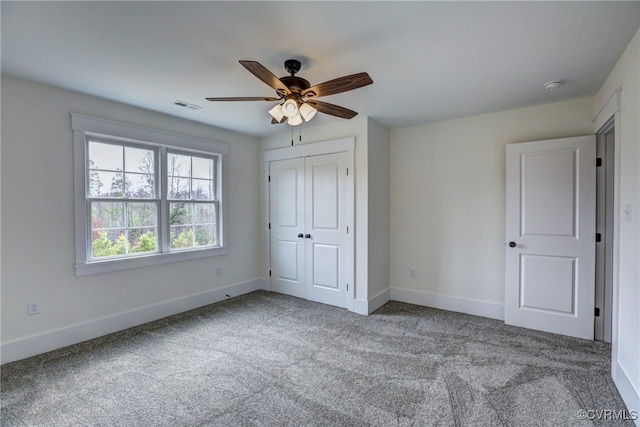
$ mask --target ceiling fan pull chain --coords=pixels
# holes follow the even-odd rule
[[[302,123],[299,127],[299,140],[300,144],[302,142],[301,133],[302,127]]]
[[[295,145],[294,144],[293,135],[293,127],[291,127],[291,146]]]

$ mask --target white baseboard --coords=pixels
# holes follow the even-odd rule
[[[634,387],[633,383],[622,366],[616,361],[614,361],[612,367],[612,377],[617,388],[626,405],[629,412],[636,416],[635,423],[640,427],[640,392]]]
[[[387,289],[382,291],[377,294],[372,298],[368,300],[356,299],[354,301],[353,312],[363,315],[368,315],[372,313],[385,304],[390,300],[390,291],[391,290]]]
[[[391,288],[390,295],[391,300],[457,312],[495,319],[504,321],[504,305],[500,304],[477,300],[448,296],[413,290],[396,288]]]
[[[358,314],[365,315],[365,316],[369,314],[368,310],[368,306],[369,304],[367,300],[359,299],[355,299],[354,302],[353,308],[353,312],[357,313]]]
[[[7,342],[2,344],[0,350],[2,364],[19,360],[102,336],[142,324],[190,310],[214,303],[233,297],[259,290],[269,290],[269,281],[263,278],[259,278],[247,282],[239,283],[193,295],[191,295],[125,312],[112,315],[77,324],[40,334]]]
[[[390,301],[390,289],[387,289],[380,292],[369,300],[368,309],[368,314],[373,313],[385,304]]]

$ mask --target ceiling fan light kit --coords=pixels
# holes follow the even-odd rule
[[[287,121],[287,123],[292,126],[296,126],[301,124],[303,123],[303,119],[301,115],[299,114],[294,115],[296,116],[290,117]]]
[[[272,108],[269,112],[269,113],[278,123],[282,122],[282,121],[285,116],[283,109],[281,104],[278,104]]]
[[[299,110],[296,101],[290,98],[291,99],[287,99],[282,105],[282,108],[283,112],[286,117],[291,118],[297,115]]]
[[[308,103],[304,103],[300,106],[299,110],[300,114],[304,120],[308,122],[309,121],[314,117],[317,112],[317,110],[309,105]]]
[[[335,79],[313,86],[305,79],[294,75],[302,68],[300,61],[293,59],[285,60],[285,69],[292,75],[278,78],[258,62],[243,60],[239,61],[245,68],[277,92],[278,97],[239,97],[205,98],[209,101],[255,101],[260,100],[270,102],[285,100],[283,102],[270,109],[269,113],[273,118],[272,123],[281,123],[285,121],[292,126],[296,126],[312,119],[318,111],[341,118],[351,119],[359,113],[340,106],[316,100],[317,97],[336,94],[359,88],[374,83],[367,73],[359,73]]]

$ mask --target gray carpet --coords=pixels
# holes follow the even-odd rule
[[[580,340],[507,326],[499,321],[394,302],[390,302],[368,318],[344,310],[278,294],[260,291],[1,367],[2,426],[435,426],[514,426],[633,425],[632,421],[582,420],[577,415],[580,410],[627,410],[610,378],[610,347],[603,343]]]

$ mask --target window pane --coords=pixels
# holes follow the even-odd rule
[[[168,185],[168,193],[167,197],[170,199],[189,199],[189,186],[190,180],[187,178],[173,177],[169,177],[167,185]]]
[[[115,173],[105,172],[103,173],[110,176],[110,186],[107,192],[108,197],[124,197],[125,178],[123,173]]]
[[[126,253],[126,235],[124,229],[110,229],[106,230],[93,231],[92,235],[92,255],[94,258],[101,257],[122,255]]]
[[[196,225],[195,228],[195,242],[197,246],[207,246],[216,244],[216,240],[215,225]]]
[[[126,188],[126,193],[127,197],[138,198],[155,198],[155,179],[154,175],[138,174],[127,173],[125,182]]]
[[[155,203],[128,203],[128,227],[157,227],[157,208]]]
[[[103,193],[105,186],[103,179],[107,179],[106,177],[102,177],[100,172],[93,170],[89,170],[89,197],[95,197],[106,196]]]
[[[169,224],[172,226],[176,225],[191,224],[192,222],[191,204],[187,203],[170,203],[170,213]]]
[[[125,256],[132,253],[157,252],[157,232],[158,228],[157,217],[157,205],[153,203],[98,202],[93,202],[91,206],[92,214],[92,227],[91,232],[92,238],[93,258],[102,257]]]
[[[192,157],[192,166],[193,170],[192,177],[195,178],[199,178],[211,180],[213,179],[214,163],[212,159],[197,157]]]
[[[154,154],[152,150],[129,147],[125,147],[125,172],[141,172],[147,174],[154,174]]]
[[[123,147],[119,145],[107,144],[91,141],[89,144],[89,165],[90,169],[97,169],[114,171],[123,170]]]
[[[173,176],[190,177],[191,173],[191,157],[187,156],[169,153],[167,156],[168,166],[167,172],[169,176]]]
[[[89,177],[89,193],[90,197],[122,197],[123,195],[124,175],[120,172],[91,171]]]
[[[170,228],[171,249],[189,248],[193,246],[193,231],[191,226],[175,226]]]
[[[192,198],[195,200],[214,200],[213,181],[210,180],[194,179],[192,181]]]
[[[129,252],[134,253],[157,252],[157,228],[134,228],[129,230]]]
[[[91,205],[91,218],[92,230],[97,230],[113,228],[121,228],[125,227],[124,214],[124,203],[120,202],[93,202]]]
[[[216,205],[209,203],[206,204],[202,203],[195,203],[193,208],[194,214],[193,213],[194,220],[192,221],[196,224],[204,224],[206,223],[211,224],[215,224],[216,220],[215,214],[216,212]]]
[[[170,245],[171,249],[191,248],[195,246],[212,246],[217,244],[216,205],[212,203],[172,203],[170,206],[170,228],[171,232],[170,237],[171,244]]]

